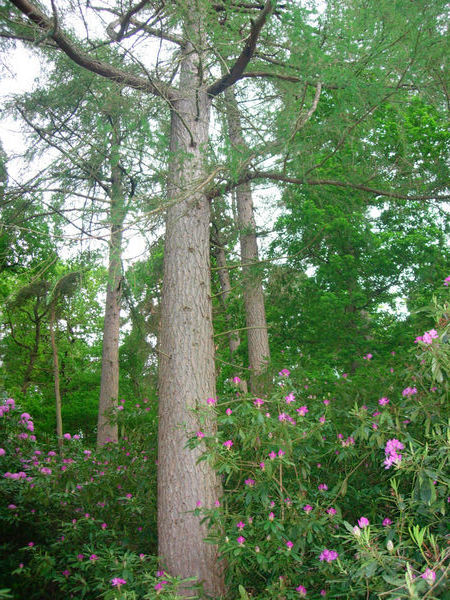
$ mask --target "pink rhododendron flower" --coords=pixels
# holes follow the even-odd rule
[[[407,387],[402,391],[402,395],[406,397],[407,396],[409,396],[417,394],[417,388],[415,387]]]
[[[421,578],[425,579],[427,582],[428,583],[431,585],[433,584],[436,578],[436,575],[434,571],[428,568],[427,568],[423,574],[422,573]]]
[[[319,560],[321,561],[325,561],[329,563],[338,558],[338,554],[336,551],[332,550],[324,549],[320,555],[319,556]]]

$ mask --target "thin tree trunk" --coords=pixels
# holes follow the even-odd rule
[[[32,380],[31,376],[33,371],[34,365],[38,356],[40,337],[41,321],[42,315],[40,316],[38,312],[39,300],[33,308],[34,315],[35,333],[33,346],[30,351],[28,362],[24,376],[23,381],[21,388],[21,393],[25,394]]]
[[[56,410],[56,430],[59,450],[62,451],[63,442],[62,413],[62,407],[60,391],[59,364],[58,357],[58,353],[55,334],[55,325],[56,319],[54,302],[52,303],[50,311],[50,335],[53,358],[53,368]]]
[[[180,69],[180,97],[173,102],[171,109],[171,128],[168,194],[169,200],[179,199],[167,210],[159,349],[159,438],[158,461],[158,528],[159,554],[168,573],[184,577],[195,577],[203,583],[205,591],[215,597],[224,594],[223,576],[217,564],[217,547],[203,542],[208,530],[193,513],[198,503],[211,509],[221,494],[219,480],[208,461],[197,462],[202,450],[193,451],[186,448],[187,438],[200,428],[211,435],[216,430],[213,409],[208,423],[201,425],[193,409],[207,406],[206,399],[215,396],[215,376],[211,297],[210,292],[210,206],[200,185],[205,176],[203,152],[207,144],[211,101],[201,83],[201,59],[197,50],[206,46],[201,27],[201,15],[195,14],[196,21],[187,25],[187,39],[196,41],[195,47],[189,40],[182,49]],[[186,589],[181,592],[187,597],[192,594]]]
[[[118,442],[118,428],[116,423],[111,423],[108,416],[117,404],[119,389],[119,348],[120,312],[122,289],[122,267],[121,263],[122,249],[122,233],[125,214],[121,171],[118,162],[118,156],[113,156],[111,161],[112,165],[111,172],[112,177],[110,218],[111,222],[111,229],[109,249],[109,260],[107,290],[104,321],[100,396],[99,401],[97,440],[98,447],[109,441]],[[114,147],[118,151],[118,139],[112,150],[114,155]]]
[[[229,274],[226,263],[226,257],[222,241],[218,233],[212,238],[213,247],[213,251],[216,261],[221,291],[219,298],[219,300],[222,306],[227,324],[230,331],[228,334],[228,341],[231,359],[240,345],[240,339],[239,332],[235,332],[231,331],[232,327],[232,316],[228,309],[228,299],[231,293],[231,284]]]
[[[240,239],[243,280],[243,291],[248,341],[249,366],[251,370],[251,389],[253,393],[258,393],[263,383],[260,377],[266,368],[270,355],[262,282],[262,277],[255,269],[259,261],[257,240],[251,188],[250,184],[246,183],[236,188],[236,198]],[[225,92],[229,133],[231,143],[236,150],[240,148],[244,151],[246,147],[242,132],[242,128],[234,88],[228,88]]]

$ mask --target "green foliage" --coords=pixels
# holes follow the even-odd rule
[[[242,596],[241,584],[250,597],[261,599],[297,599],[305,586],[308,597],[319,598],[323,593],[332,598],[445,598],[449,567],[446,545],[449,486],[448,384],[449,380],[448,317],[445,306],[432,311],[437,320],[436,331],[413,347],[411,338],[409,352],[392,353],[389,360],[366,356],[362,367],[353,375],[311,377],[310,373],[297,369],[289,376],[282,370],[277,378],[275,392],[262,399],[242,395],[237,387],[217,405],[220,428],[217,437],[194,436],[190,441],[191,446],[205,445],[203,460],[211,460],[224,482],[224,495],[218,506],[197,511],[211,523],[210,542],[216,542],[227,565],[226,574],[232,597]],[[339,553],[336,559],[325,553],[326,549]],[[392,454],[388,447],[398,442],[398,450]]]

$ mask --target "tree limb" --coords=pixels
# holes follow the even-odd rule
[[[211,85],[207,90],[209,95],[213,97],[219,94],[232,85],[242,77],[244,71],[254,54],[256,48],[256,44],[260,33],[268,17],[273,11],[274,7],[271,0],[266,0],[264,7],[256,21],[251,21],[251,32],[239,56],[229,72]]]
[[[46,15],[37,7],[28,0],[9,0],[20,11],[46,35],[56,43],[59,48],[72,60],[80,66],[96,74],[126,86],[161,97],[170,101],[175,95],[175,90],[163,82],[156,80],[146,79],[115,67],[109,64],[91,57],[91,56],[75,45],[66,34],[61,31],[59,27],[55,29],[55,20],[50,18]]]

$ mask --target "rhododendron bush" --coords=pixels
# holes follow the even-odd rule
[[[187,445],[204,449],[201,460],[210,460],[223,479],[224,494],[208,507],[201,497],[191,511],[210,525],[208,541],[218,545],[226,575],[229,598],[293,600],[299,598],[444,598],[448,587],[449,554],[448,535],[449,485],[448,380],[449,366],[448,319],[444,308],[435,307],[436,326],[411,341],[410,352],[401,355],[393,349],[387,361],[368,351],[355,374],[338,373],[325,379],[314,378],[298,366],[276,370],[271,389],[258,397],[242,393],[239,377],[229,381],[227,390],[197,412],[197,427]],[[0,514],[2,582],[16,598],[176,598],[179,582],[168,573],[156,555],[156,418],[153,404],[122,401],[112,418],[117,419],[122,433],[120,442],[97,450],[84,444],[82,431],[64,433],[62,450],[41,444],[31,416],[9,397],[0,402]],[[219,427],[214,437],[206,433],[211,411],[217,415]]]

